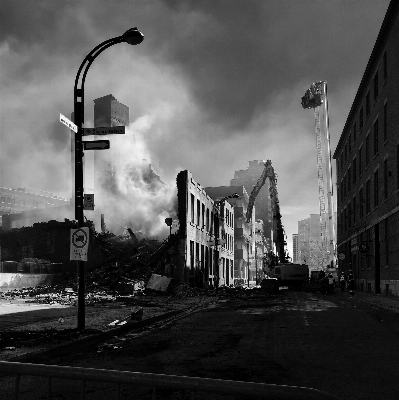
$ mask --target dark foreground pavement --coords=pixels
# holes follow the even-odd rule
[[[106,347],[97,345],[60,357],[55,353],[44,363],[63,365],[216,378],[311,387],[331,393],[343,399],[395,400],[399,398],[399,313],[369,302],[360,296],[353,299],[339,293],[335,296],[313,295],[300,292],[288,292],[272,298],[247,300],[229,300],[153,331],[142,335],[113,338],[114,346]],[[44,399],[46,383],[39,378],[22,378],[21,399]],[[87,399],[115,399],[115,386],[104,384],[87,385]],[[74,399],[79,397],[79,386],[70,382],[55,384],[53,392],[55,399]],[[123,398],[151,399],[148,389],[125,386],[122,390]],[[11,378],[2,378],[0,382],[0,399],[11,398]],[[160,392],[159,398],[182,398],[181,393]]]

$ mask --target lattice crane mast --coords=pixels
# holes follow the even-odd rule
[[[312,84],[301,99],[303,109],[314,108],[317,158],[317,168],[319,196],[320,214],[320,221],[323,243],[328,247],[330,264],[334,269],[336,266],[336,244],[333,197],[332,175],[331,152],[330,146],[329,125],[327,94],[327,81],[320,81]],[[324,117],[322,123],[320,117],[320,108],[322,105],[322,112]],[[327,205],[326,202],[326,193],[327,195]]]

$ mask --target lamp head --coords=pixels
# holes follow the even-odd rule
[[[167,218],[166,217],[165,222],[167,226],[172,226],[173,221],[172,218]]]
[[[231,194],[231,198],[239,198],[240,197],[239,194],[235,193],[232,195]]]
[[[126,42],[131,45],[135,45],[139,44],[144,40],[144,36],[137,28],[137,26],[126,31],[122,36],[122,40]]]

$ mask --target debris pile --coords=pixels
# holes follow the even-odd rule
[[[198,288],[189,286],[188,284],[182,283],[183,284],[178,284],[178,285],[171,288],[170,295],[177,298],[202,297],[203,296],[215,296],[216,292],[214,288]]]
[[[29,287],[18,288],[10,289],[5,292],[0,292],[0,298],[12,299],[17,297],[21,298],[25,298],[34,297],[37,295],[44,293],[47,293],[54,290],[54,287],[46,285],[45,286]]]
[[[24,301],[27,303],[50,304],[56,304],[76,306],[77,304],[78,292],[70,288],[64,288],[66,289],[56,292],[57,291],[52,291],[48,293],[37,294],[34,299]],[[85,302],[86,306],[93,306],[111,302],[115,301],[117,297],[115,293],[111,294],[104,291],[99,290],[97,291],[90,291],[85,293]]]
[[[262,287],[258,285],[249,287],[242,285],[235,286],[223,286],[219,287],[218,292],[219,297],[230,297],[247,299],[250,298],[255,298],[264,297],[265,295],[269,295],[273,292],[266,288]]]
[[[25,303],[44,304],[55,304],[76,306],[78,294],[77,291],[77,285],[70,282],[66,282],[69,287],[63,285],[51,286],[40,286],[9,290],[5,292],[0,293],[0,298],[8,300],[23,299]],[[116,301],[118,293],[104,290],[93,285],[85,294],[85,305],[92,306]]]

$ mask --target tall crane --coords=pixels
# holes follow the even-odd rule
[[[317,152],[317,168],[319,196],[321,233],[323,242],[328,250],[330,266],[336,268],[336,243],[333,196],[332,173],[331,155],[329,129],[328,101],[327,100],[327,81],[320,81],[312,84],[301,99],[302,107],[305,109],[313,108],[315,117],[316,148]],[[320,107],[323,115],[323,119],[321,122],[320,113]],[[327,204],[326,201],[326,194],[327,196]]]

